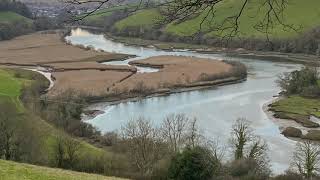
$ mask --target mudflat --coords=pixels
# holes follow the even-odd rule
[[[21,36],[9,41],[4,41],[0,42],[0,63],[3,64],[9,63],[19,65],[49,65],[54,68],[56,63],[73,63],[72,66],[74,68],[78,67],[83,67],[82,62],[94,62],[96,67],[102,67],[104,66],[96,62],[101,61],[106,61],[124,58],[128,55],[119,54],[115,54],[103,52],[99,52],[92,50],[81,49],[81,48],[70,45],[61,40],[61,34],[57,33],[49,34],[39,33],[35,33],[29,35]]]
[[[4,41],[0,42],[0,65],[4,67],[7,66],[38,66],[49,67],[55,84],[51,91],[48,93],[51,95],[59,93],[69,89],[73,89],[81,91],[87,94],[99,95],[106,92],[110,86],[135,72],[136,68],[128,66],[112,66],[102,64],[98,62],[104,61],[119,60],[127,57],[129,55],[101,52],[69,45],[63,41],[59,33],[48,34],[38,33],[21,36],[9,41]]]
[[[157,67],[161,69],[157,72],[151,73],[138,73],[133,75],[133,76],[119,84],[120,87],[125,87],[129,88],[141,82],[146,86],[150,88],[168,88],[181,85],[186,85],[202,81],[201,77],[202,75],[211,76],[218,75],[224,73],[228,73],[232,68],[232,66],[224,62],[216,60],[205,59],[192,57],[174,56],[158,56],[142,60],[133,61],[129,64],[151,67]]]
[[[55,72],[52,75],[56,78],[54,87],[50,90],[49,95],[55,95],[65,91],[71,89],[82,92],[86,95],[91,96],[101,96],[106,95],[110,93],[110,89],[115,86],[115,84],[128,77],[133,73],[129,72],[107,71],[87,70],[77,70],[73,71]]]
[[[221,61],[197,58],[177,56],[161,56],[130,62],[131,66],[109,65],[105,65],[98,62],[106,61],[123,60],[130,55],[100,52],[91,49],[80,47],[70,45],[63,41],[60,34],[56,33],[52,34],[35,33],[29,35],[21,36],[9,41],[4,41],[0,42],[0,66],[42,66],[50,69],[54,83],[54,87],[49,91],[49,95],[55,95],[65,91],[71,89],[81,92],[89,96],[99,97],[105,96],[130,95],[144,91],[143,94],[153,92],[162,89],[168,89],[193,85],[197,86],[197,83],[204,81],[203,76],[218,79],[223,79],[218,75],[227,74],[232,70],[232,65]],[[135,66],[142,66],[159,68],[159,72],[147,73],[138,73]]]

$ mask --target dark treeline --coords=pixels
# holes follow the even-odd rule
[[[24,4],[21,2],[13,0],[1,0],[0,3],[0,11],[11,11],[21,15],[28,18],[32,18],[32,14],[28,7]]]
[[[209,37],[202,33],[196,35],[191,37],[183,37],[176,35],[170,34],[162,31],[157,28],[153,29],[146,29],[142,27],[129,27],[120,31],[115,28],[111,29],[111,32],[115,35],[120,36],[137,37],[150,40],[157,40],[166,42],[170,42],[185,43],[207,45],[215,47],[234,48],[243,48],[247,50],[262,51],[273,51],[287,53],[303,53],[307,54],[320,55],[320,47],[319,43],[320,39],[320,28],[315,28],[307,32],[301,33],[296,38],[286,39],[272,39],[268,41],[264,39],[250,38],[239,38],[227,39],[219,37]]]
[[[22,21],[15,21],[17,22],[9,23],[5,23],[1,24],[0,22],[0,41],[3,40],[8,40],[20,35],[21,35],[33,32],[32,25],[31,27],[30,23]]]
[[[9,23],[0,23],[0,41],[3,40],[9,40],[20,35],[28,34],[36,31],[40,31],[56,29],[63,27],[61,23],[55,18],[42,17],[38,17],[34,19],[31,22],[20,20]]]

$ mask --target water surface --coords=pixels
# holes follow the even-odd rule
[[[157,97],[146,99],[136,102],[128,102],[110,106],[105,104],[96,105],[96,107],[107,112],[89,121],[93,125],[103,132],[117,130],[129,120],[141,116],[148,118],[154,122],[154,124],[159,124],[164,117],[171,113],[184,113],[193,117],[197,117],[201,130],[209,137],[219,139],[220,142],[227,144],[232,124],[236,119],[241,117],[250,120],[256,134],[260,135],[268,143],[269,149],[269,154],[273,172],[277,174],[283,172],[288,168],[294,147],[295,142],[286,138],[280,134],[278,126],[267,116],[263,110],[263,105],[273,99],[273,96],[278,94],[280,90],[275,81],[280,73],[289,72],[299,68],[299,65],[264,61],[256,59],[230,58],[222,54],[203,54],[192,52],[170,52],[149,48],[128,46],[108,40],[102,35],[96,35],[79,29],[72,32],[71,36],[67,37],[68,40],[75,44],[89,45],[109,52],[123,53],[136,55],[139,57],[125,61],[116,61],[107,64],[127,65],[128,61],[160,55],[177,55],[190,56],[214,59],[224,59],[240,61],[246,65],[249,70],[248,80],[242,83],[224,86],[217,88],[181,93],[163,97]]]

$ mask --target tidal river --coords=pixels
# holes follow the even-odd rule
[[[200,57],[215,59],[225,59],[243,62],[248,67],[249,75],[247,81],[241,83],[203,90],[181,93],[163,97],[155,97],[135,102],[128,102],[115,105],[109,105],[105,103],[94,105],[96,109],[100,109],[106,112],[87,122],[96,127],[103,132],[118,130],[130,119],[143,116],[151,120],[157,125],[167,115],[173,113],[184,113],[191,117],[197,117],[200,128],[208,137],[219,140],[221,144],[228,144],[228,140],[233,122],[238,118],[245,118],[250,120],[255,133],[260,136],[267,142],[269,149],[269,154],[273,172],[276,174],[284,172],[289,166],[292,155],[296,142],[288,139],[280,134],[279,128],[269,116],[263,111],[263,106],[272,100],[274,96],[278,94],[280,90],[275,81],[280,73],[289,72],[301,67],[301,65],[264,61],[257,59],[251,59],[233,58],[227,57],[223,54],[202,54],[194,52],[182,51],[170,52],[149,48],[128,46],[106,39],[103,35],[93,34],[80,29],[75,29],[66,39],[73,44],[89,46],[109,52],[123,53],[128,54],[137,55],[137,58],[130,59],[126,61],[117,61],[106,64],[120,64],[127,65],[128,61],[147,57],[163,55],[176,55]],[[141,68],[139,72],[152,72],[156,69],[148,69]]]

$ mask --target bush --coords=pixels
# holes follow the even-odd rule
[[[301,70],[297,70],[290,73],[286,73],[280,76],[278,80],[277,81],[278,85],[284,90],[287,95],[298,94],[304,94],[310,96],[316,96],[319,94],[318,77],[319,77],[316,68],[314,68],[306,67]]]
[[[229,168],[230,174],[233,177],[237,177],[243,179],[253,179],[251,180],[260,179],[258,180],[268,179],[270,174],[270,173],[269,169],[260,169],[259,163],[253,159],[247,158],[243,158],[245,159],[236,160],[232,162]]]
[[[213,177],[213,175],[216,175],[220,173],[220,162],[216,159],[214,157],[208,149],[200,147],[197,147],[193,148],[187,148],[181,153],[176,154],[173,158],[168,171],[168,176],[170,179],[181,180],[204,180],[209,179]]]
[[[310,86],[303,88],[303,89],[301,93],[301,95],[305,96],[306,97],[312,97],[310,98],[315,97],[316,97],[320,96],[320,87],[317,85],[312,85],[314,86]]]
[[[32,13],[31,12],[26,5],[21,2],[12,0],[1,0],[0,3],[0,11],[12,11],[26,17],[30,18],[32,17]]]
[[[300,175],[296,173],[289,171],[288,171],[284,174],[279,175],[272,179],[277,180],[303,180],[303,177]]]

